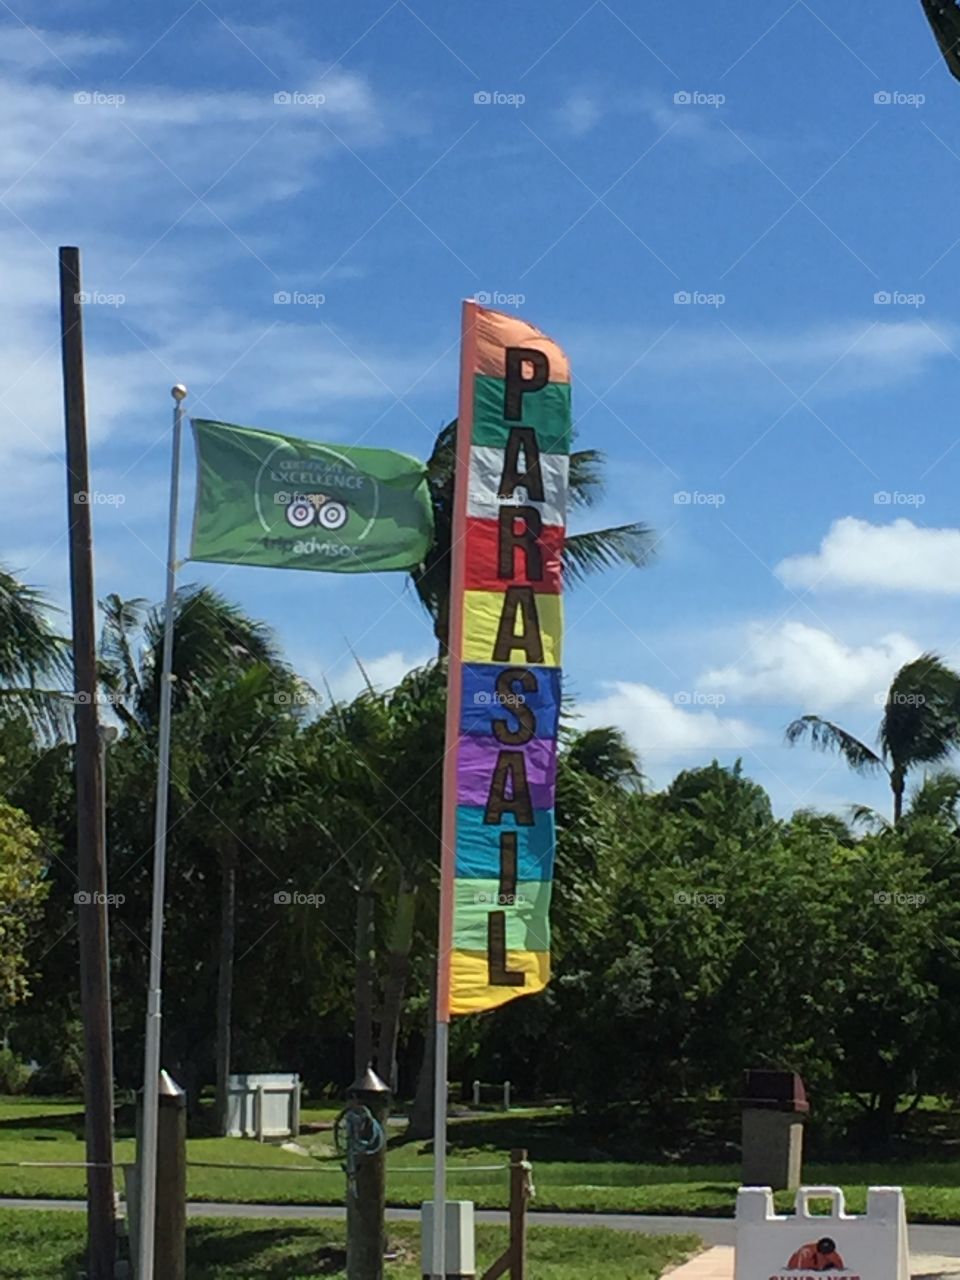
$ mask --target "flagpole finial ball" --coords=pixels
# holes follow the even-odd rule
[[[176,384],[171,389],[171,394],[174,399],[179,402],[185,399],[188,393],[186,386],[182,384]]]

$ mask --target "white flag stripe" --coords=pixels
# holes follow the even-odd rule
[[[498,519],[502,505],[531,505],[539,511],[544,525],[565,525],[569,456],[564,454],[540,454],[540,465],[545,501],[527,502],[526,490],[519,486],[512,498],[503,499],[499,498],[499,487],[504,465],[505,452],[497,447],[476,447],[471,448],[468,502],[468,518]]]

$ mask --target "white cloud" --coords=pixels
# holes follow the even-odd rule
[[[673,697],[642,683],[616,681],[603,684],[608,691],[603,697],[578,704],[579,721],[585,728],[614,725],[622,729],[643,760],[653,758],[660,760],[685,757],[689,753],[745,749],[762,740],[763,734],[759,729],[742,720],[723,717],[714,707],[719,703],[701,702],[704,696],[692,691],[680,691]]]
[[[323,665],[310,655],[292,654],[293,665],[315,689],[326,698],[328,689],[336,700],[349,701],[365,690],[370,683],[377,691],[384,692],[394,689],[409,672],[424,665],[437,656],[435,651],[426,650],[409,653],[396,649],[383,654],[370,656],[359,653],[355,657],[346,649],[333,663]]]
[[[854,517],[845,517],[834,522],[815,554],[787,557],[777,566],[776,573],[788,587],[822,590],[859,588],[877,591],[912,592],[951,596],[960,594],[960,528],[923,528],[904,518],[879,526]]]
[[[879,693],[886,690],[896,669],[920,655],[921,647],[901,632],[887,634],[871,644],[848,646],[827,631],[798,622],[787,622],[772,630],[756,623],[748,628],[748,647],[743,656],[727,666],[707,670],[697,680],[699,688],[723,693],[728,699],[774,705],[799,704],[805,710],[820,712],[824,709],[859,702],[873,702]]]
[[[628,368],[647,381],[657,375],[677,390],[694,392],[698,384],[690,375],[709,374],[714,381],[750,388],[751,393],[805,394],[811,401],[826,394],[857,392],[896,385],[925,372],[933,362],[950,358],[949,346],[959,340],[956,328],[910,320],[882,323],[859,321],[815,325],[793,331],[756,330],[697,323],[696,308],[678,308],[677,325],[666,335],[632,329],[594,331],[581,336],[574,353],[603,376],[620,379]],[[649,349],[641,365],[637,363],[637,353]]]
[[[569,135],[578,138],[590,133],[603,117],[603,111],[595,97],[580,89],[569,94],[563,105],[556,113],[559,124]]]
[[[91,58],[124,49],[124,42],[119,37],[101,34],[94,35],[75,32],[69,33],[11,24],[0,27],[0,62],[24,72],[42,68],[51,70],[65,67],[72,71],[74,62],[83,62]]]

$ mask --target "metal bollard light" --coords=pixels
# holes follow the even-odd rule
[[[392,1094],[387,1086],[369,1066],[366,1071],[350,1088],[348,1105],[338,1118],[335,1130],[338,1149],[344,1154],[347,1177],[347,1280],[383,1280],[386,1246],[385,1225],[386,1125]]]
[[[165,1070],[160,1072],[158,1091],[156,1207],[154,1258],[155,1275],[166,1280],[186,1280],[186,1094]],[[141,1151],[143,1115],[143,1096],[140,1092],[137,1105],[137,1164],[124,1167],[128,1222],[133,1274],[137,1275],[140,1229],[140,1197],[142,1189]]]

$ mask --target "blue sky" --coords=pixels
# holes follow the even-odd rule
[[[79,243],[90,304],[85,311],[98,592],[161,597],[172,382],[185,381],[192,413],[329,440],[389,446],[426,457],[436,430],[455,413],[459,298],[500,295],[568,348],[580,442],[607,452],[609,487],[590,524],[646,519],[661,535],[654,568],[604,574],[568,596],[567,678],[587,723],[622,724],[659,785],[683,766],[739,756],[779,809],[886,801],[883,786],[851,777],[840,763],[782,744],[785,723],[814,710],[870,736],[892,671],[927,648],[960,665],[957,387],[960,333],[952,300],[960,262],[960,88],[947,74],[918,5],[899,6],[879,20],[812,0],[666,6],[566,2],[545,6],[231,4],[197,3],[149,7],[20,3],[0,21],[0,226],[6,327],[0,362],[0,532],[4,562],[66,604],[66,541],[57,315],[56,246]],[[345,694],[358,685],[351,648],[384,684],[432,653],[431,631],[402,575],[357,578],[188,564],[181,580],[212,583],[275,626],[302,673]],[[186,454],[184,540],[192,502],[192,455]],[[278,292],[312,301],[275,303]]]

